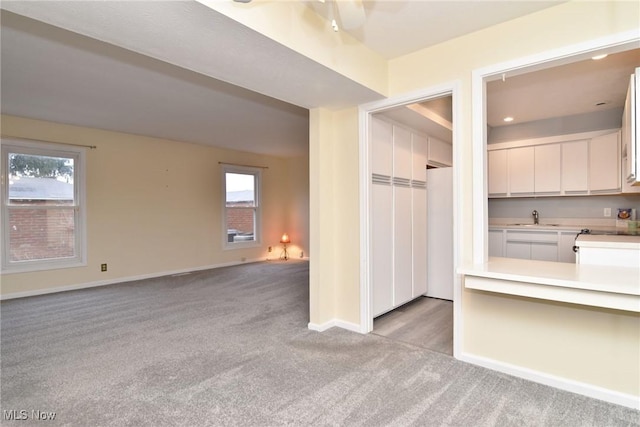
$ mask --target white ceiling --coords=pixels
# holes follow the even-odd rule
[[[3,11],[2,16],[2,112],[7,114],[190,142],[284,156],[305,155],[308,142],[308,110],[181,68],[102,42]]]
[[[282,156],[298,156],[308,151],[308,108],[321,106],[334,109],[381,99],[381,95],[291,50],[195,1],[127,2],[93,1],[2,1],[2,94],[2,113],[21,116]],[[365,1],[367,19],[362,29],[350,31],[368,46],[386,57],[394,57],[559,3],[546,1],[427,1]]]
[[[636,67],[640,67],[640,49],[612,54],[598,61],[590,59],[543,70],[515,76],[506,76],[504,81],[498,80],[487,83],[487,123],[492,127],[510,125],[552,118],[570,116],[614,109],[623,107],[630,77]],[[507,124],[502,120],[509,115],[515,120]]]
[[[568,0],[554,0],[550,1],[538,0],[454,0],[375,0],[362,0],[365,16],[365,24],[357,29],[344,30],[371,49],[389,59],[397,57],[467,34],[562,3]],[[322,15],[328,17],[333,13],[332,6],[333,0],[320,1],[316,0],[309,0],[308,4]],[[336,0],[342,3],[346,0]]]

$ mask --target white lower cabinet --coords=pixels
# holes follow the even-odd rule
[[[516,242],[507,241],[506,246],[506,257],[508,258],[527,259],[531,259],[531,244],[528,242],[524,242],[514,241]]]
[[[578,233],[574,231],[570,232],[562,232],[559,234],[558,247],[558,262],[575,263],[576,261],[576,254],[573,249],[575,242],[575,238]]]
[[[393,244],[394,250],[393,305],[396,306],[412,300],[412,201],[411,187],[394,186],[394,197],[393,201],[394,221],[394,239]]]
[[[412,188],[412,199],[413,219],[412,224],[413,252],[412,256],[413,264],[413,278],[412,297],[414,298],[423,295],[427,292],[427,199],[427,190],[424,188]]]
[[[427,190],[423,187],[411,187],[404,184],[375,183],[371,187],[371,237],[372,257],[371,261],[372,309],[374,318],[427,292]]]
[[[572,263],[576,263],[576,257],[573,248],[578,231],[558,231],[546,229],[542,230],[532,230],[493,228],[488,233],[488,248],[490,257],[502,257]]]
[[[505,257],[512,258],[537,260],[550,261],[558,261],[558,232],[550,231],[534,231],[506,230]]]
[[[374,249],[372,255],[372,309],[375,316],[390,310],[393,306],[393,212],[391,208],[393,201],[393,189],[390,184],[375,184],[371,185],[371,225],[372,229],[371,238],[371,245]]]
[[[504,246],[504,230],[500,229],[501,230],[489,230],[488,235],[488,248],[490,257],[505,257]]]
[[[552,261],[556,262],[558,258],[558,247],[557,243],[535,242],[531,242],[531,259],[533,260]]]

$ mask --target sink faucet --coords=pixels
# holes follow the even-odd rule
[[[534,219],[534,224],[537,225],[539,224],[539,214],[537,210],[533,210],[532,214]]]

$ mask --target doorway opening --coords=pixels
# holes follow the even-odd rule
[[[361,108],[361,163],[362,215],[363,257],[364,265],[361,283],[361,313],[364,320],[362,332],[371,332],[447,354],[454,355],[456,318],[459,308],[460,279],[455,273],[458,253],[456,226],[456,176],[458,155],[455,126],[457,85],[451,85],[445,89],[440,88],[400,99],[387,100]]]

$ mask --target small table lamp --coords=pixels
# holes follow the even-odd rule
[[[283,252],[280,257],[280,259],[288,260],[290,258],[289,257],[287,249],[287,244],[291,243],[290,242],[290,239],[287,233],[284,233],[281,238],[280,243],[282,243],[284,248]]]

